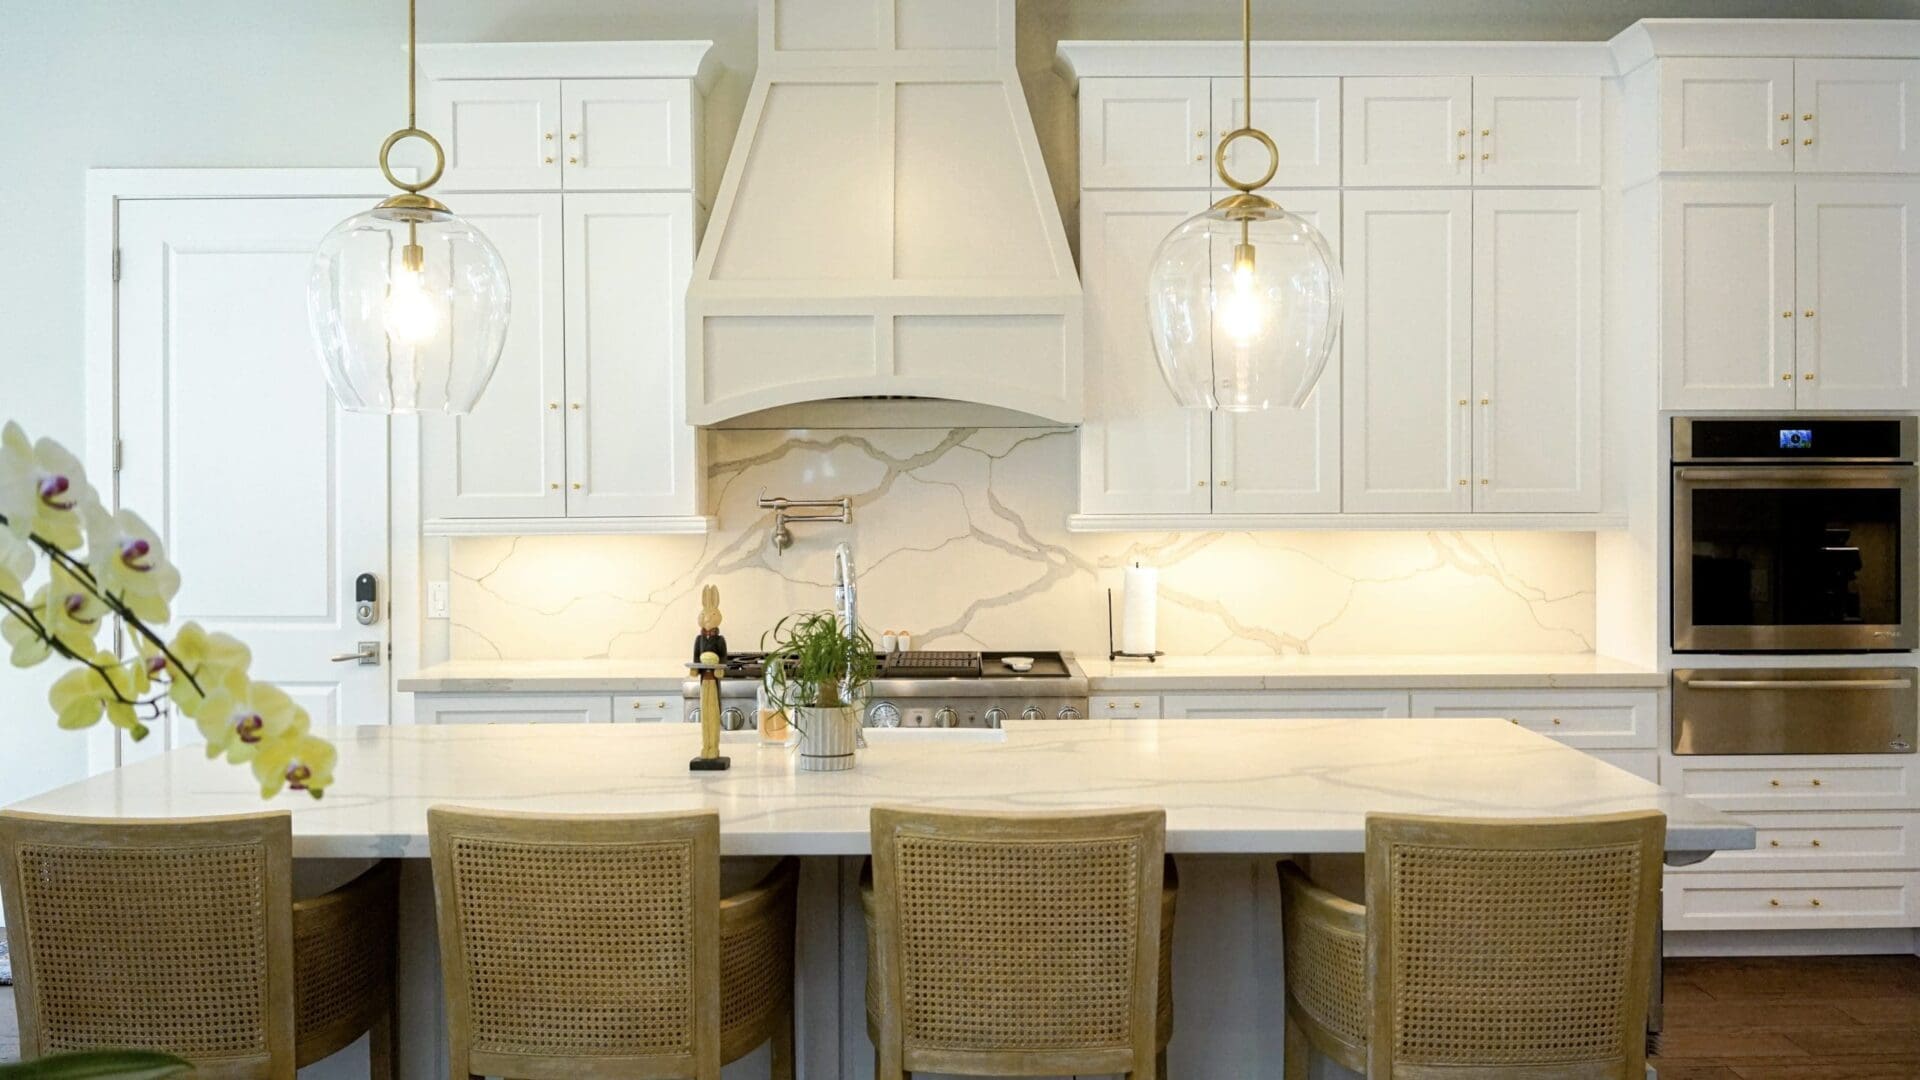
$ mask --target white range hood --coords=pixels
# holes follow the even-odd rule
[[[805,426],[791,406],[824,402],[843,419],[869,398],[874,421],[882,423],[898,398],[935,399],[1026,422],[1078,423],[1082,415],[1082,294],[1014,65],[1014,0],[760,0],[758,70],[688,292],[689,419],[710,426],[758,413],[785,416],[790,426]]]

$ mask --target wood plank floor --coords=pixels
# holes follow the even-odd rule
[[[1874,956],[1868,957],[1670,958],[1665,969],[1665,1028],[1655,1064],[1660,1080],[1910,1080],[1920,1077],[1920,956]]]

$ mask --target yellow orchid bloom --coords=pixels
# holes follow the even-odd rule
[[[10,529],[19,539],[34,534],[65,551],[79,548],[83,535],[83,513],[98,505],[98,499],[77,459],[57,442],[44,438],[33,444],[17,423],[9,422],[0,431],[0,514],[6,517]]]
[[[196,622],[189,621],[179,628],[169,647],[186,672],[172,671],[166,657],[143,637],[139,640],[141,655],[146,658],[148,674],[157,677],[164,673],[169,680],[168,697],[188,715],[195,715],[207,697],[232,675],[244,676],[250,667],[251,653],[245,644],[227,634],[207,631]],[[204,692],[195,689],[195,680]]]
[[[105,604],[68,571],[56,564],[52,567],[49,582],[37,590],[29,602],[45,631],[76,655],[89,656],[95,652],[95,638],[108,611]],[[30,624],[10,614],[0,625],[0,636],[11,648],[11,662],[17,667],[31,667],[45,660],[52,652],[52,646]]]
[[[149,730],[139,722],[133,703],[146,688],[144,670],[139,664],[123,664],[110,654],[101,652],[91,657],[106,673],[81,665],[60,677],[49,690],[49,702],[55,711],[61,729],[76,730],[91,727],[105,715],[112,725],[127,731],[137,740],[144,738]]]
[[[251,763],[255,776],[260,783],[263,798],[272,798],[285,787],[298,791],[306,791],[317,800],[332,783],[337,750],[328,742],[303,730],[299,733],[274,740],[262,747]]]
[[[230,763],[238,764],[252,760],[263,745],[297,730],[304,730],[305,714],[285,692],[268,683],[252,681],[241,673],[231,673],[214,687],[209,687],[206,699],[192,715],[206,741],[207,757],[217,757],[224,753]]]
[[[151,623],[165,623],[170,617],[169,603],[181,586],[180,572],[168,562],[160,535],[133,511],[124,509],[110,515],[97,505],[85,513],[88,542],[88,564],[101,591],[123,603],[136,617]]]

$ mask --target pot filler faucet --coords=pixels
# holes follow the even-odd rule
[[[842,542],[835,548],[834,596],[840,615],[849,634],[857,628],[856,576],[852,551],[848,543]]]

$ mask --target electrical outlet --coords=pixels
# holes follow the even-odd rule
[[[427,618],[444,619],[450,617],[450,596],[449,583],[444,581],[428,582],[427,593]]]

